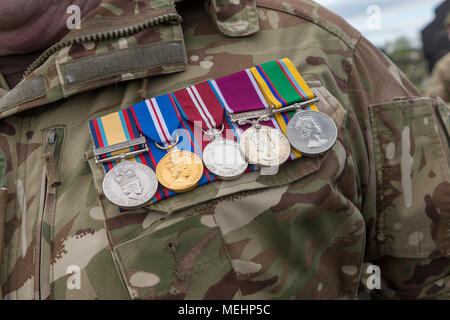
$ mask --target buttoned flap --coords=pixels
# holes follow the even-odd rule
[[[141,208],[120,212],[119,208],[106,199],[102,191],[103,169],[92,157],[88,160],[92,171],[98,196],[105,218],[105,225],[119,272],[129,296],[134,299],[237,299],[243,298],[268,299],[275,296],[296,297],[288,288],[296,278],[302,287],[304,281],[318,289],[311,293],[306,289],[298,294],[298,298],[311,296],[334,298],[344,295],[353,295],[357,287],[361,255],[364,251],[364,232],[360,232],[363,221],[360,213],[334,192],[328,181],[344,175],[346,165],[353,166],[342,144],[339,140],[333,148],[320,157],[305,157],[283,164],[276,175],[264,176],[257,171],[245,174],[237,180],[214,182]],[[342,105],[319,83],[310,83],[311,90],[321,99],[317,107],[334,119],[338,128],[342,127],[346,112]],[[295,269],[283,270],[288,259],[294,265],[312,262],[315,274],[299,279]],[[346,213],[333,216],[333,233],[329,229],[331,225],[320,220],[331,216],[319,213],[333,210]],[[332,249],[336,246],[349,247],[341,255],[336,256]],[[326,261],[335,261],[330,264],[316,263],[313,257],[320,256]],[[315,241],[308,239],[317,239],[317,250],[309,251],[308,246],[315,247]],[[291,245],[292,237],[296,239]]]
[[[450,255],[450,180],[448,138],[448,133],[445,129],[443,115],[448,114],[448,108],[435,100],[427,98],[401,99],[388,103],[370,106],[370,116],[373,135],[377,180],[377,210],[378,214],[377,237],[383,254],[407,258],[422,258],[437,254]]]
[[[294,161],[291,161],[281,166],[276,175],[260,175],[259,171],[248,173],[238,179],[230,181],[219,181],[207,184],[196,188],[191,191],[173,196],[153,204],[149,205],[143,209],[130,210],[127,212],[140,212],[147,210],[170,213],[213,199],[243,191],[274,187],[285,185],[302,178],[318,170],[322,163],[329,153],[329,151],[318,157],[303,157]],[[335,122],[338,128],[342,126],[346,114],[345,110],[338,100],[319,82],[308,82],[311,89],[320,100],[317,104],[318,109],[331,117]],[[119,208],[107,200],[104,195],[102,188],[102,184],[105,173],[101,165],[96,164],[91,149],[86,154],[92,171],[99,198],[102,204],[107,217],[113,217],[123,213],[119,212]]]

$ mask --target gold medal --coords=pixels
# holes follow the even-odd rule
[[[178,136],[177,141],[167,147],[162,147],[155,142],[158,148],[169,151],[159,162],[156,168],[156,175],[159,182],[165,187],[179,193],[190,191],[196,187],[203,173],[203,164],[201,159],[194,153],[187,151],[174,149],[178,141]]]

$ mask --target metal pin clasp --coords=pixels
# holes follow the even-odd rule
[[[175,142],[168,144],[168,146],[166,147],[164,147],[159,144],[155,141],[154,142],[157,147],[162,150],[167,150],[169,152],[173,150],[177,150],[177,147],[176,147],[179,141],[179,136],[177,133],[176,137]]]
[[[271,108],[272,112],[272,114],[275,114],[283,112],[287,112],[295,110],[299,111],[302,108],[309,105],[320,101],[320,99],[321,98],[318,97],[302,102],[295,103],[291,105],[277,109],[276,109],[273,107]]]
[[[304,107],[317,102],[321,100],[317,97],[312,99],[301,102],[295,103],[291,105],[277,109],[273,106],[267,109],[264,109],[252,111],[237,113],[228,113],[228,116],[232,122],[239,124],[239,125],[250,124],[258,130],[261,126],[260,122],[266,122],[270,121],[270,117],[274,116],[275,114],[283,112],[287,112],[295,110],[300,110]]]
[[[94,148],[93,152],[95,157],[95,163],[101,163],[113,161],[121,159],[121,160],[149,151],[145,137],[141,135],[139,138],[134,139],[100,148]],[[139,146],[141,148],[133,151],[123,152],[118,155],[111,156],[103,158],[100,156],[107,154],[118,151],[128,149],[135,146]]]

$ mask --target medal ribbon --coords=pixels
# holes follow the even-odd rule
[[[279,108],[314,98],[314,95],[298,72],[293,64],[289,59],[285,58],[280,60],[267,62],[250,69],[269,104],[274,106],[275,108]]]
[[[159,144],[163,144],[166,145],[172,143],[174,139],[172,135],[180,126],[180,120],[177,116],[176,110],[170,102],[170,97],[166,94],[158,97],[149,99],[138,103],[132,106],[141,130],[143,134]]]
[[[249,69],[245,69],[245,70],[220,78],[210,81],[211,84],[225,108],[230,113],[238,113],[270,108],[252,73]],[[262,124],[282,130],[281,129],[276,119],[272,118],[270,121]],[[234,125],[239,134],[251,125],[246,125],[238,129],[238,125]],[[291,152],[291,159],[295,159],[295,155]]]
[[[238,113],[263,109],[269,107],[255,80],[248,69],[242,71],[214,80],[209,81],[218,96],[222,102],[228,113]]]
[[[140,137],[135,118],[131,109],[129,108],[89,121],[89,125],[95,148],[100,148],[131,140]],[[154,169],[156,166],[150,153],[146,152],[126,159],[127,161],[134,162],[138,162],[146,165]],[[115,151],[101,157],[104,158],[135,150],[139,150],[137,146],[131,148]],[[121,162],[120,160],[103,163],[105,171],[108,172]],[[161,200],[164,193],[159,187],[157,192],[151,201],[154,202]]]
[[[223,124],[225,134],[224,138],[239,141],[240,130],[224,115],[225,106],[210,81],[206,81],[184,89],[176,91],[170,94],[175,102],[182,116],[185,120],[185,125],[188,129],[196,145],[200,147],[199,157],[203,157],[202,151],[211,140],[209,136],[201,134],[197,135],[191,133],[195,131],[195,123],[200,122],[203,130],[212,129],[220,129]],[[216,181],[217,177],[211,173],[209,176]],[[249,171],[254,170],[254,167],[248,169]],[[226,121],[223,120],[225,116]]]
[[[202,155],[200,146],[193,136],[192,130],[188,126],[178,109],[174,97],[173,93],[170,93],[138,103],[130,107],[135,115],[137,123],[141,131],[159,144],[164,143],[166,145],[174,140],[174,133],[176,129],[180,139],[177,147],[181,150],[192,152],[201,158]],[[148,144],[150,151],[155,160],[155,169],[157,163],[167,154],[167,150],[159,149],[151,140]],[[209,174],[205,169],[202,177],[199,182],[200,185],[211,182],[215,180],[215,176]],[[165,193],[169,196],[176,194],[175,192],[163,187]]]
[[[173,132],[178,129],[182,130],[180,149],[191,151],[201,157],[205,142],[201,137],[194,137],[193,121],[201,121],[203,129],[220,128],[223,122],[225,128],[233,130],[235,140],[239,141],[240,134],[248,125],[241,128],[230,120],[223,110],[229,113],[252,111],[267,108],[271,105],[277,108],[314,98],[314,95],[289,59],[276,60],[214,80],[204,82],[178,91],[140,102],[126,109],[89,121],[89,125],[95,147],[99,148],[131,140],[139,137],[141,132],[146,138],[149,151],[126,159],[144,164],[155,170],[158,163],[167,152],[156,147],[155,142],[166,145],[173,142]],[[286,125],[296,111],[276,115],[276,120],[272,118],[270,122],[264,124],[281,130],[286,134]],[[176,194],[160,185],[152,201],[156,202]],[[206,169],[198,185],[211,182],[217,179],[214,175],[208,173]],[[116,151],[100,157],[104,158],[139,149],[138,145],[127,149]],[[106,173],[121,161],[103,162]],[[291,159],[302,156],[294,150],[295,154],[291,154]],[[314,104],[304,109],[318,110]],[[249,166],[249,170],[255,171],[255,166]]]
[[[203,82],[178,91],[173,92],[173,94],[178,103],[179,108],[183,117],[187,120],[193,123],[197,122],[201,122],[202,129],[213,129],[215,128],[220,129],[223,121],[224,111],[222,106],[208,82]]]
[[[250,69],[268,103],[278,109],[295,103],[313,99],[315,96],[301,76],[289,58],[285,58],[280,60],[272,61],[259,65]],[[292,112],[274,114],[276,119],[282,132],[286,135],[287,124],[294,115],[296,111],[290,111]],[[312,104],[302,109],[307,110],[311,110],[318,111],[316,104]],[[301,153],[293,149],[293,152],[296,158],[301,157]]]

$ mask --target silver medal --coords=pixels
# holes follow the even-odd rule
[[[297,112],[288,123],[286,134],[289,141],[292,146],[303,154],[309,156],[319,156],[331,148],[332,148],[336,141],[337,137],[337,128],[333,120],[326,114],[318,111],[306,110]]]
[[[125,208],[136,208],[144,205],[149,202],[156,192],[158,185],[158,181],[153,170],[144,164],[122,160],[122,162],[109,171],[106,175],[103,181],[103,191],[108,200],[120,207]]]
[[[245,171],[248,165],[248,164],[241,152],[238,144],[232,140],[220,138],[215,139],[207,145],[203,151],[203,161],[207,169],[223,180],[231,180],[240,177]]]
[[[272,167],[281,165],[288,160],[291,150],[289,142],[280,130],[271,127],[257,124],[251,127],[243,132],[241,136],[240,145],[241,150],[245,155],[249,163],[264,167]]]
[[[224,139],[221,135],[224,129],[223,123],[221,130],[213,128],[203,132],[211,137],[212,141],[203,149],[203,162],[208,170],[223,180],[232,180],[240,177],[245,171],[248,165],[247,161],[241,152],[238,144],[232,140]]]

